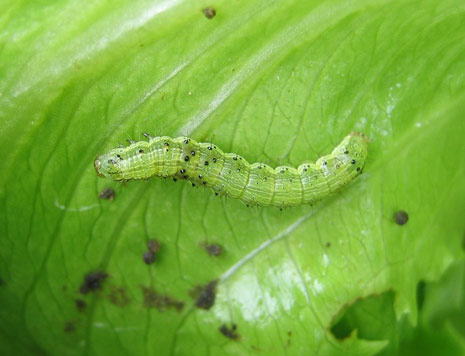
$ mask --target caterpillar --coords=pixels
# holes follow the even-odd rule
[[[98,175],[118,181],[145,179],[152,177],[170,177],[176,180],[189,180],[193,186],[198,185],[211,188],[217,194],[239,199],[248,205],[286,207],[313,203],[340,189],[362,172],[367,154],[368,139],[361,133],[349,133],[330,154],[321,157],[314,163],[303,163],[296,168],[285,166],[273,168],[263,163],[249,163],[242,157],[234,153],[225,153],[212,143],[200,143],[190,138],[184,137],[173,138],[166,136],[153,137],[147,134],[148,141],[131,142],[130,146],[114,149],[98,157],[93,163]]]

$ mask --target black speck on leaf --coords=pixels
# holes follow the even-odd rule
[[[228,327],[228,326],[224,324],[219,327],[219,330],[223,335],[232,340],[239,340],[239,336],[240,337],[236,330],[237,330],[237,326],[236,324],[232,324],[231,327]]]
[[[408,213],[402,210],[400,210],[394,213],[394,221],[399,225],[404,225],[408,222],[409,218],[409,217]]]
[[[81,285],[80,289],[80,293],[85,294],[89,293],[90,292],[94,292],[102,288],[102,285],[104,281],[108,276],[108,274],[104,272],[100,271],[94,271],[96,272],[91,272],[85,275],[83,283]]]
[[[203,286],[199,286],[194,289],[193,294],[197,295],[195,304],[197,308],[208,310],[213,306],[215,301],[216,295],[216,288],[218,281],[214,280]]]
[[[202,10],[202,11],[205,16],[207,19],[211,19],[215,17],[216,15],[216,10],[214,8],[210,7],[207,7]]]

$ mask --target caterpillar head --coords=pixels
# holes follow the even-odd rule
[[[116,180],[120,180],[124,179],[122,176],[121,161],[118,153],[112,151],[110,153],[97,157],[94,162],[94,166],[98,176],[109,178]]]

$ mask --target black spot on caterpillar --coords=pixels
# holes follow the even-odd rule
[[[350,133],[342,141],[331,153],[320,158],[314,163],[304,163],[296,168],[284,166],[273,168],[263,163],[250,163],[235,153],[224,153],[216,146],[210,143],[199,143],[192,139],[184,137],[173,138],[164,136],[158,137],[149,137],[148,141],[135,142],[126,147],[114,149],[96,159],[94,165],[98,175],[118,181],[125,181],[158,177],[190,180],[193,184],[209,187],[218,195],[224,195],[241,200],[247,205],[286,207],[313,203],[340,189],[362,172],[367,154],[368,139],[363,135],[358,133]],[[170,147],[169,151],[165,150],[166,145]]]

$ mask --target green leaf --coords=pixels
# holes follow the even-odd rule
[[[311,0],[194,1],[180,0],[58,1],[13,1],[0,3],[0,148],[3,153],[0,163],[0,351],[4,354],[98,355],[109,354],[203,355],[207,354],[374,355],[398,338],[403,329],[393,324],[405,319],[413,329],[417,321],[416,287],[420,280],[433,281],[463,255],[461,240],[464,231],[465,185],[465,123],[465,47],[463,39],[465,4],[459,1]],[[369,157],[363,174],[346,189],[316,205],[289,209],[247,208],[239,201],[215,197],[211,192],[171,181],[157,180],[119,184],[96,177],[93,158],[129,139],[141,139],[142,131],[157,135],[188,135],[200,141],[212,141],[226,151],[239,153],[250,162],[295,165],[327,153],[350,131],[361,131],[370,138]],[[375,299],[373,318],[360,318],[365,325],[341,341],[330,331],[338,316],[357,300],[390,292],[393,317],[384,314],[385,298]],[[146,265],[143,259],[150,238],[161,243],[153,264]],[[362,331],[380,325],[375,320],[387,321],[389,333],[366,334]],[[209,243],[223,246],[220,256],[209,255],[205,248]],[[408,222],[398,226],[393,216],[401,210],[408,214]],[[114,200],[100,199],[99,195],[106,187],[115,190]],[[201,10],[213,6],[217,15],[208,19]],[[205,303],[214,305],[208,310],[196,307]]]
[[[463,321],[465,314],[465,299],[464,295],[465,271],[465,264],[463,260],[458,263],[454,263],[444,274],[438,282],[424,283],[420,283],[419,294],[420,298],[419,307],[420,312],[418,327],[402,334],[403,339],[401,345],[401,355],[434,355],[438,354],[455,355],[463,355],[465,352],[465,331]]]

